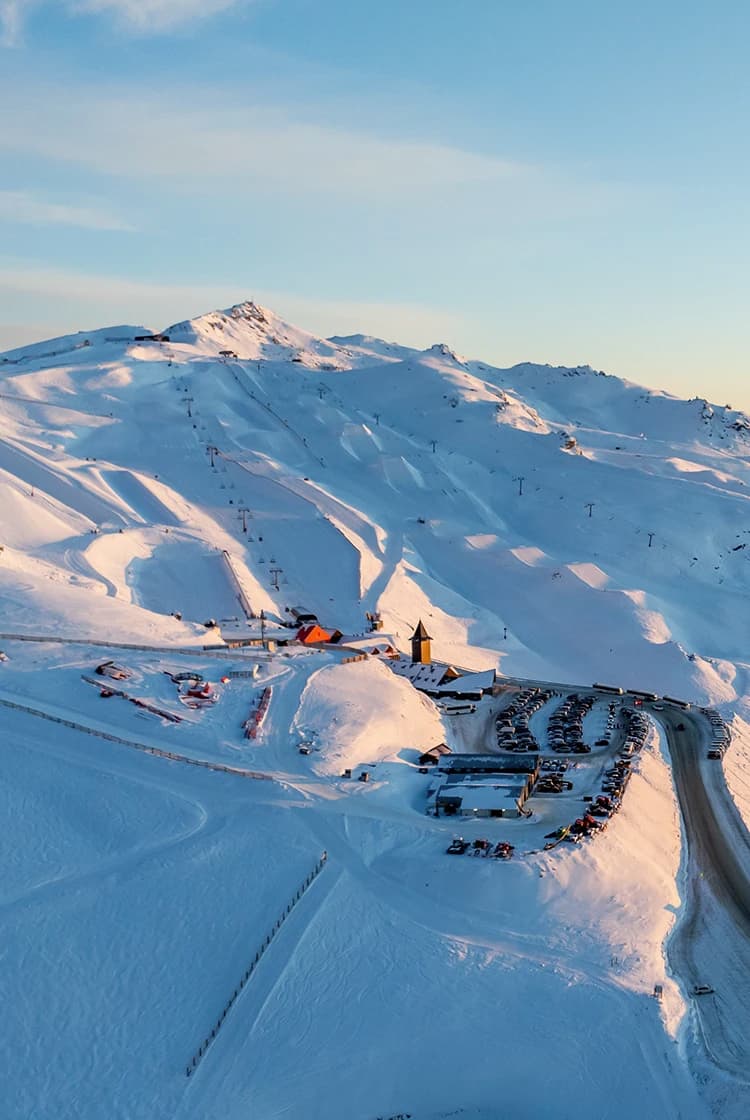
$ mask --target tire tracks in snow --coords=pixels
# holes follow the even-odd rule
[[[156,857],[162,857],[189,845],[199,837],[203,840],[221,830],[226,823],[223,816],[212,817],[202,801],[175,789],[173,784],[160,779],[148,780],[125,773],[126,780],[133,786],[142,786],[183,804],[194,812],[194,820],[188,827],[152,842],[106,858],[84,871],[75,871],[55,877],[34,885],[27,890],[0,902],[0,915],[8,915],[48,904],[70,893],[121,875],[132,877],[146,864]],[[64,748],[40,744],[24,732],[8,731],[6,726],[5,747],[22,743],[22,749],[41,755],[50,755],[63,763],[87,770],[96,770],[110,775],[114,772],[122,778],[122,766],[109,767],[101,757],[83,760]]]

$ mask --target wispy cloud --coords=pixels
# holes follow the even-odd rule
[[[133,227],[119,218],[94,205],[81,205],[69,204],[49,200],[29,191],[0,191],[0,220],[37,225],[61,225],[91,230],[108,231],[132,231]]]
[[[0,0],[0,46],[13,47],[18,46],[22,38],[23,21],[30,5],[29,0]]]
[[[249,0],[78,0],[69,5],[74,12],[89,13],[110,13],[117,17],[119,21],[138,31],[144,32],[168,30],[181,24],[210,17]]]
[[[405,140],[297,120],[284,108],[244,103],[236,91],[217,92],[199,88],[141,93],[125,90],[78,87],[63,91],[35,82],[27,98],[15,90],[15,111],[0,118],[0,150],[24,152],[131,179],[163,178],[182,191],[219,183],[245,189],[270,189],[288,194],[353,194],[357,197],[416,196],[442,189],[511,186],[520,197],[541,170],[517,161],[426,140]]]
[[[251,3],[253,0],[64,0],[60,6],[71,16],[92,15],[113,15],[120,25],[136,33],[167,32],[181,25],[209,18],[231,8]],[[32,8],[51,5],[51,0],[0,0],[0,46],[17,47],[22,43],[24,23]]]
[[[590,169],[562,168],[516,159],[511,155],[471,150],[430,138],[413,138],[337,126],[312,117],[313,106],[304,112],[251,97],[243,87],[130,87],[97,83],[60,86],[35,79],[20,85],[0,76],[0,102],[14,102],[14,113],[0,115],[0,151],[29,154],[124,180],[163,184],[168,191],[252,204],[252,200],[293,198],[312,204],[313,197],[347,201],[357,208],[368,204],[378,213],[395,204],[400,212],[447,222],[461,212],[468,223],[507,227],[530,218],[551,219],[604,212],[632,199],[632,187],[599,180]]]

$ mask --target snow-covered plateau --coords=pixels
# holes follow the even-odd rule
[[[0,1087],[1,1120],[505,1120],[746,1118],[750,1113],[750,661],[746,646],[750,611],[750,419],[732,407],[678,399],[591,369],[525,364],[505,370],[459,356],[443,343],[421,351],[365,336],[317,338],[251,302],[159,330],[124,325],[75,334],[0,354],[0,803],[3,841],[1,986],[6,1027]],[[417,673],[411,639],[420,620],[429,638]],[[437,764],[421,756],[445,743]],[[458,836],[468,850],[445,853]]]

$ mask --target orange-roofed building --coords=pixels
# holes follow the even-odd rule
[[[318,623],[314,623],[303,627],[297,632],[297,640],[307,645],[312,645],[322,643],[328,643],[331,639],[332,634],[325,630]]]

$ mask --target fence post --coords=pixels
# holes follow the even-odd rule
[[[265,951],[289,914],[322,869],[327,859],[327,852],[324,851],[314,867],[275,923],[271,932],[267,935],[242,976],[239,984],[232,993],[210,1033],[203,1041],[185,1071],[188,1078],[206,1052],[211,1042],[215,1039],[231,1008],[259,963]],[[0,701],[5,706],[16,706],[9,703]],[[197,765],[207,765],[199,761]]]

